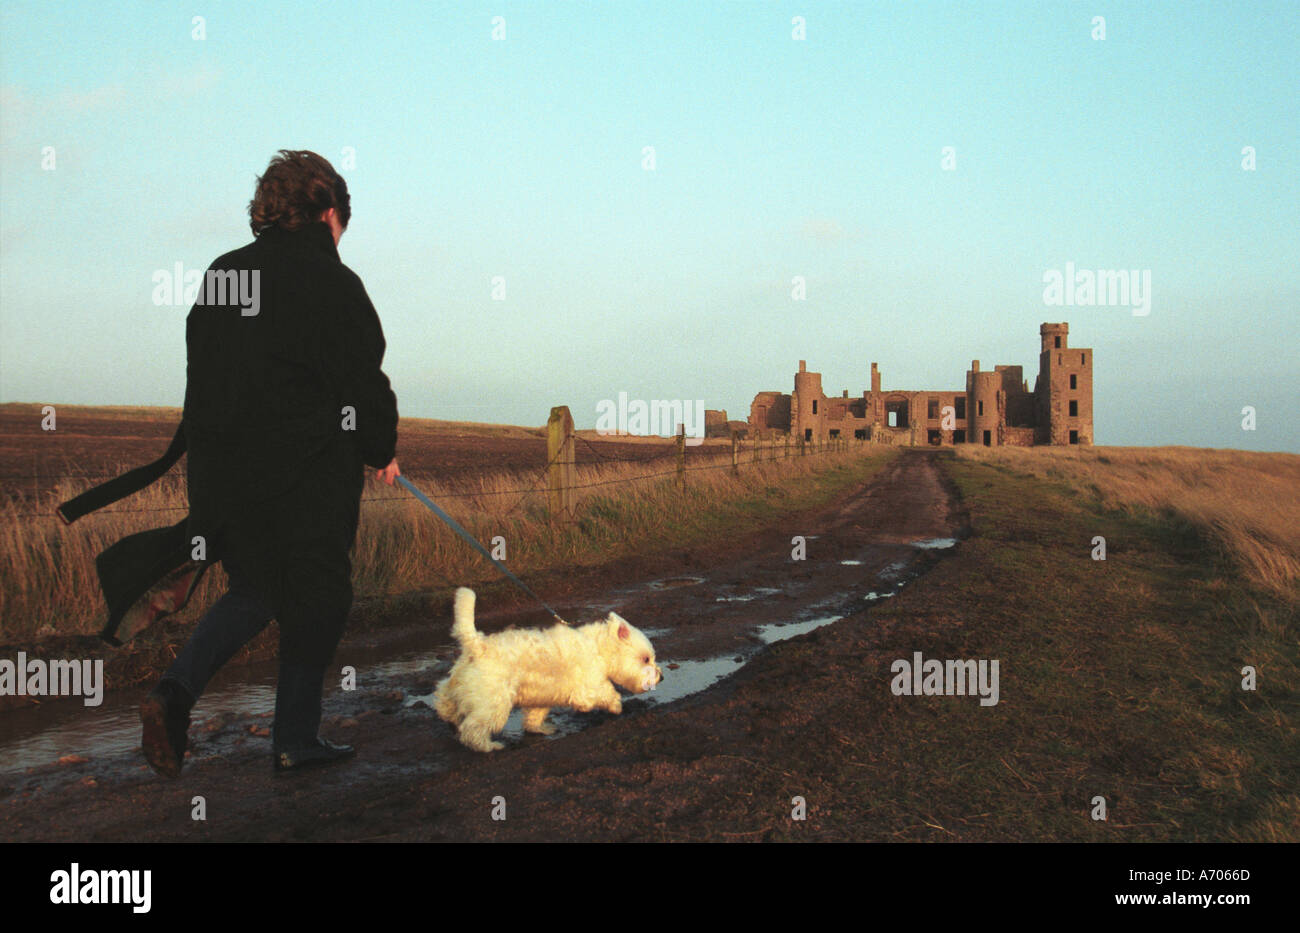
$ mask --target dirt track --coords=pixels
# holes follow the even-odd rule
[[[503,751],[484,756],[464,749],[424,701],[453,658],[444,617],[400,652],[390,644],[382,658],[346,642],[336,661],[358,667],[357,691],[328,690],[323,735],[358,747],[357,759],[325,770],[280,778],[271,774],[266,716],[224,713],[210,696],[196,709],[184,778],[167,783],[146,770],[137,750],[89,751],[85,760],[0,776],[0,837],[10,840],[362,840],[784,838],[772,815],[789,811],[790,790],[758,793],[800,773],[794,792],[817,799],[815,762],[834,756],[836,732],[852,728],[867,698],[860,665],[877,636],[868,610],[945,553],[944,544],[917,547],[915,543],[958,536],[962,522],[930,451],[905,451],[872,482],[830,506],[737,541],[620,564],[574,578],[544,593],[568,619],[581,622],[615,609],[652,636],[666,677],[656,694],[625,700],[625,714],[552,714],[562,734],[548,738],[521,735],[513,719]],[[510,624],[539,624],[539,611],[498,608],[481,599],[479,626],[488,631]],[[207,821],[191,820],[192,797],[206,799]],[[806,537],[807,559],[792,560],[793,537]],[[492,819],[497,797],[503,799],[507,819]],[[767,649],[763,642],[816,628]],[[802,829],[815,837],[820,825],[812,815]],[[735,671],[709,688],[714,675]]]

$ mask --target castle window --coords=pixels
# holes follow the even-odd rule
[[[965,396],[958,396],[955,400],[955,417],[958,419],[966,419],[966,400]]]
[[[936,398],[929,398],[927,406],[927,415],[928,419],[939,419],[939,400]]]
[[[1078,404],[1077,400],[1071,400],[1069,403],[1069,415],[1073,417],[1078,417]]]
[[[984,413],[983,408],[984,408],[982,400],[977,401],[977,415],[982,417]]]
[[[1061,337],[1056,335],[1055,340],[1054,347],[1059,349],[1061,346]]]
[[[1081,354],[1081,365],[1087,366],[1086,365],[1086,354]]]
[[[1070,374],[1070,389],[1077,389],[1077,374]]]
[[[1079,442],[1079,433],[1076,429],[1069,432],[1069,443],[1076,446]]]
[[[812,404],[812,414],[817,414],[818,406],[818,401],[813,399]]]

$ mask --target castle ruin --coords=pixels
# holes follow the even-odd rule
[[[999,446],[1093,444],[1092,349],[1068,347],[1068,323],[1043,323],[1040,328],[1041,345],[1038,376],[1033,391],[1029,391],[1020,366],[1000,365],[983,372],[977,359],[966,373],[965,390],[883,390],[877,363],[871,362],[870,388],[857,398],[825,396],[820,373],[809,372],[801,359],[792,393],[758,392],[750,406],[749,434],[785,434],[819,444],[832,439],[851,438],[889,444],[946,446],[965,443]]]

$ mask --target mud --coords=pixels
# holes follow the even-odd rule
[[[267,666],[239,666],[223,672],[196,709],[185,775],[173,783],[152,775],[139,755],[135,706],[143,690],[122,691],[96,710],[49,702],[40,710],[6,714],[0,737],[0,837],[13,840],[671,839],[728,836],[707,813],[721,788],[692,768],[691,762],[761,761],[779,771],[784,758],[826,755],[825,731],[837,725],[819,712],[819,730],[791,730],[838,692],[854,694],[852,677],[826,683],[838,665],[810,670],[802,644],[871,638],[872,609],[961,545],[964,521],[931,451],[905,451],[873,480],[832,505],[714,547],[640,558],[543,584],[543,594],[569,621],[584,622],[615,610],[644,630],[654,643],[666,678],[655,692],[625,699],[623,716],[555,710],[553,737],[523,736],[517,712],[503,735],[508,748],[487,756],[464,749],[429,707],[432,691],[454,658],[447,613],[344,643],[335,661],[357,669],[357,690],[328,689],[322,735],[357,746],[357,759],[315,772],[276,778],[271,771],[269,729],[275,670]],[[480,598],[478,624],[483,631],[540,623],[544,613],[523,604]],[[512,811],[505,821],[490,818],[490,801],[500,795]],[[191,799],[205,796],[209,819],[191,820]],[[792,560],[796,535],[805,539],[806,559]],[[738,763],[736,781],[751,767]]]

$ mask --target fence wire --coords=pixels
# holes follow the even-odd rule
[[[676,440],[669,441],[664,449],[647,457],[631,458],[608,457],[600,453],[591,442],[575,433],[569,435],[554,456],[542,468],[535,468],[536,478],[532,485],[517,489],[497,490],[439,491],[438,499],[465,499],[502,496],[518,496],[516,501],[502,517],[508,517],[520,509],[529,496],[547,493],[547,474],[574,440],[581,442],[598,458],[597,466],[605,464],[645,464],[657,462],[677,455]],[[755,444],[746,451],[755,455],[768,450],[772,456],[752,456],[748,459],[737,450],[737,464],[732,464],[731,451],[724,448],[715,448],[706,455],[722,462],[697,465],[687,463],[681,467],[614,479],[572,484],[569,489],[588,489],[643,481],[677,475],[681,472],[694,472],[718,469],[731,469],[753,463],[764,463],[797,458],[790,453],[795,447]],[[122,514],[189,512],[188,506],[102,509],[89,514],[95,516]],[[59,477],[59,482],[95,478],[112,478],[126,471],[106,472],[84,471]],[[387,502],[413,502],[412,496],[362,495],[361,504]],[[62,519],[50,510],[10,512],[11,517],[28,518]],[[29,474],[0,474],[5,480],[38,481],[40,472]],[[810,451],[812,456],[849,449],[846,447]],[[159,479],[186,479],[185,470],[173,475],[168,474]],[[786,454],[776,455],[783,448]]]

